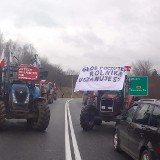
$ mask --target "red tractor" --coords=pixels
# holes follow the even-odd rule
[[[85,92],[83,95],[84,100],[83,101],[84,106],[81,111],[80,117],[80,121],[81,127],[85,130],[91,130],[94,126],[95,125],[101,125],[102,121],[108,122],[111,121],[115,121],[116,116],[120,114],[121,114],[124,109],[129,107],[132,102],[133,98],[133,96],[130,96],[128,93],[128,88],[129,83],[127,75],[126,77],[123,88],[122,90],[107,90],[93,91]]]

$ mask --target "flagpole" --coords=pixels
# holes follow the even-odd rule
[[[7,64],[7,86],[9,84],[10,80],[10,50],[11,50],[9,46],[8,47],[8,51]],[[7,89],[7,91],[8,91],[8,90]]]
[[[4,70],[5,64],[4,60],[5,62],[4,57],[4,50],[3,48],[1,55],[0,61],[2,62],[0,62],[1,68],[1,87],[0,85],[1,89],[0,87],[1,91],[1,96],[2,94],[2,85],[4,82]]]

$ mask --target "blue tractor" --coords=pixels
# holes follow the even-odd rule
[[[48,126],[50,119],[50,110],[48,106],[44,97],[41,97],[41,93],[40,90],[35,84],[38,79],[40,75],[40,69],[31,65],[19,65],[7,62],[7,64],[5,68],[1,68],[0,73],[0,92],[1,96],[0,105],[0,128],[4,126],[4,123],[6,119],[26,119],[28,124],[32,129],[40,131],[45,131]]]

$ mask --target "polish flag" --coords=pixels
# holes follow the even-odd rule
[[[130,71],[131,70],[131,66],[124,66],[126,69],[126,71]]]
[[[3,49],[0,60],[0,65],[3,70],[5,65],[4,56],[4,51]]]

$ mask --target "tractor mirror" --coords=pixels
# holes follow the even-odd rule
[[[44,71],[43,74],[44,77],[48,77],[48,71]]]
[[[40,72],[39,75],[40,78],[43,79],[43,72]]]

